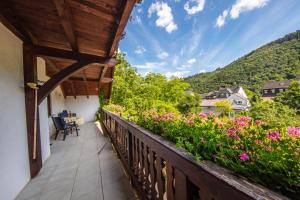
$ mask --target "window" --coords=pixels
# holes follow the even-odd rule
[[[268,90],[264,90],[264,93],[267,94],[268,92]]]
[[[274,93],[275,93],[275,89],[272,89],[271,92]]]
[[[238,100],[237,103],[239,105],[243,104],[242,103],[242,101]]]
[[[283,89],[279,89],[280,93],[281,92],[285,91]]]

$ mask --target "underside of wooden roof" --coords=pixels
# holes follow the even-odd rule
[[[114,57],[117,50],[119,41],[124,35],[124,29],[127,23],[133,8],[137,0],[36,0],[2,0],[0,3],[0,21],[25,42],[33,45],[38,55],[46,60],[46,71],[48,76],[52,77],[57,73],[85,57],[97,56],[97,58],[109,59]],[[114,65],[98,64],[90,64],[66,79],[60,84],[63,91],[64,96],[82,96],[97,95],[99,90],[103,88],[106,98],[109,98],[113,79],[113,75]]]

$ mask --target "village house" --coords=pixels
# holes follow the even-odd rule
[[[226,100],[230,102],[233,109],[235,113],[237,113],[243,110],[246,110],[250,108],[250,102],[243,88],[239,86],[235,87],[227,88],[221,88],[217,91],[213,91],[202,95],[202,104],[201,102],[202,111],[206,113],[213,112],[215,112],[216,106],[214,105],[218,102],[222,101],[226,101]]]
[[[269,81],[265,83],[262,89],[262,97],[273,97],[277,96],[278,93],[286,91],[286,90],[289,86],[291,84],[292,80],[284,80],[282,81]],[[300,80],[300,77],[298,77],[297,80]]]

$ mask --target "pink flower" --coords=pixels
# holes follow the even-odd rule
[[[201,118],[207,118],[207,114],[203,113],[199,113],[198,117],[199,116]]]
[[[258,126],[263,124],[263,121],[261,120],[255,120],[256,125],[258,125]]]
[[[271,131],[267,134],[267,138],[270,140],[279,140],[281,137],[279,132]]]
[[[248,125],[248,123],[243,121],[236,121],[235,124],[239,126],[243,127]]]
[[[156,118],[156,121],[159,121],[157,122],[162,121],[169,121],[173,119],[175,115],[174,113],[170,112],[168,113],[166,113]]]
[[[194,125],[194,121],[190,119],[185,122],[190,125]]]
[[[214,112],[210,111],[209,114],[209,116],[213,116],[211,117],[215,116]]]
[[[259,145],[263,145],[263,142],[260,140],[256,140],[255,143]]]
[[[247,126],[250,121],[251,123],[252,118],[247,116],[242,116],[244,117],[240,117],[235,119],[235,124],[242,127]]]
[[[240,160],[245,161],[249,159],[249,157],[247,153],[244,152],[239,155]]]
[[[294,127],[288,127],[287,130],[288,133],[294,137],[300,137],[300,128]]]
[[[226,130],[228,136],[231,137],[235,137],[237,132],[238,132],[238,130],[234,128],[230,128]]]

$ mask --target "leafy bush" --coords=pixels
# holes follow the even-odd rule
[[[293,109],[299,114],[300,114],[300,81],[293,81],[285,92],[281,92],[274,100],[288,106]]]
[[[105,105],[103,108],[112,112],[120,116],[122,116],[123,112],[124,114],[125,108],[119,105],[111,104],[107,104],[109,105]]]
[[[251,117],[243,116],[232,119],[226,118],[220,118],[213,115],[208,115],[203,113],[197,114],[181,115],[171,112],[160,114],[155,109],[151,109],[142,113],[134,118],[134,122],[160,136],[175,143],[177,147],[185,149],[198,160],[210,160],[218,164],[244,176],[253,181],[261,184],[274,190],[280,191],[285,195],[295,198],[299,198],[300,192],[300,126],[273,128],[267,128],[264,121],[256,120]]]
[[[300,116],[296,114],[296,112],[292,109],[287,106],[282,104],[278,102],[270,101],[263,101],[253,105],[249,113],[249,115],[255,119],[262,120],[264,121],[264,126],[267,128],[283,128],[289,126],[300,126]]]

